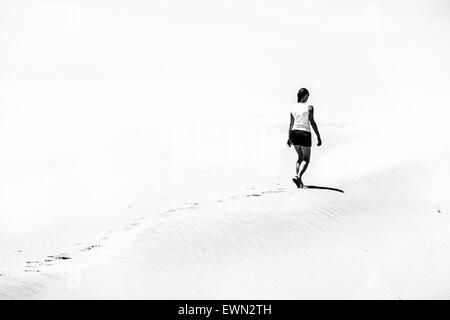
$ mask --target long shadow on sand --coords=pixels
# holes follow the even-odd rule
[[[336,188],[328,187],[319,186],[309,185],[305,185],[304,188],[309,189],[317,189],[328,190],[344,193],[344,191],[340,189]]]

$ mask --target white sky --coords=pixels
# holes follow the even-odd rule
[[[286,113],[299,87],[308,87],[319,121],[343,122],[362,119],[406,120],[410,114],[422,115],[425,108],[443,115],[448,105],[450,88],[450,5],[448,1],[384,1],[366,0],[334,1],[278,1],[234,0],[220,1],[122,0],[64,0],[0,0],[0,133],[3,140],[12,135],[27,140],[31,133],[41,140],[68,130],[79,132],[81,127],[85,136],[99,134],[106,128],[167,126],[169,121],[186,121],[258,113],[270,117],[274,114]]]

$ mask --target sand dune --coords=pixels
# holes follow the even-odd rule
[[[448,5],[442,1],[301,1],[104,1],[4,1],[0,1],[0,251],[0,299],[101,298],[450,298],[449,246],[450,208],[448,192],[450,146],[448,120],[450,59]],[[323,147],[313,147],[312,161],[304,181],[311,189],[297,190],[291,180],[297,155],[286,144],[289,109],[299,88],[307,87],[323,139]]]
[[[316,299],[331,298],[382,299],[450,298],[450,262],[448,258],[450,217],[447,182],[450,156],[448,140],[430,141],[427,136],[408,139],[415,128],[392,126],[377,130],[372,127],[330,127],[323,128],[325,145],[320,149],[315,148],[310,171],[304,183],[323,188],[296,189],[290,180],[295,156],[292,150],[280,145],[280,165],[273,179],[256,178],[233,189],[232,181],[218,193],[207,192],[155,205],[150,212],[140,212],[140,217],[135,217],[89,242],[65,246],[65,252],[54,252],[48,245],[41,256],[33,256],[33,261],[21,260],[22,271],[16,266],[0,276],[0,298],[76,298],[227,299]],[[418,146],[428,143],[427,152]],[[99,223],[101,216],[92,216]],[[446,129],[441,129],[440,135],[444,136]],[[214,185],[206,183],[205,190]],[[245,171],[235,173],[245,176]]]

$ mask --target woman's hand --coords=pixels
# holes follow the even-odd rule
[[[322,143],[321,139],[318,139],[317,146],[321,146],[322,144]]]
[[[290,148],[292,144],[292,140],[291,142],[290,137],[287,141],[288,148],[289,146]]]

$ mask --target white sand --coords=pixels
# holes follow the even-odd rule
[[[414,128],[406,126],[348,126],[322,126],[324,146],[314,148],[311,166],[305,178],[306,184],[343,189],[344,193],[331,190],[313,189],[297,190],[291,180],[295,157],[294,151],[285,147],[284,134],[275,135],[277,165],[263,174],[254,166],[262,160],[236,161],[235,167],[210,159],[208,172],[194,167],[195,161],[180,166],[175,176],[157,181],[167,194],[152,198],[151,184],[145,177],[128,185],[131,194],[139,188],[141,195],[127,202],[111,198],[109,212],[90,210],[89,214],[66,214],[61,222],[55,215],[39,216],[34,225],[27,230],[11,227],[21,224],[21,219],[2,222],[2,230],[9,230],[7,242],[3,242],[1,255],[9,257],[9,263],[1,264],[0,297],[5,299],[28,298],[82,298],[223,299],[370,298],[404,299],[413,298],[450,298],[450,263],[449,250],[450,204],[448,200],[449,146],[447,129],[420,136]],[[130,176],[145,168],[144,161],[136,168],[130,169]],[[112,193],[115,189],[108,180],[104,186]],[[247,147],[259,145],[254,139],[248,141]],[[206,152],[211,145],[205,144],[199,150]],[[71,259],[56,259],[59,254]],[[224,147],[227,142],[215,143]],[[231,148],[238,149],[235,141]]]
[[[450,298],[450,208],[448,193],[450,151],[448,121],[450,59],[448,6],[442,1],[299,1],[173,1],[118,0],[61,1],[1,0],[0,13],[0,299],[101,298]],[[297,190],[291,180],[296,160],[295,152],[285,146],[290,106],[299,87],[308,87],[325,145],[313,149],[312,162],[305,177],[305,184],[344,190],[316,189]]]

